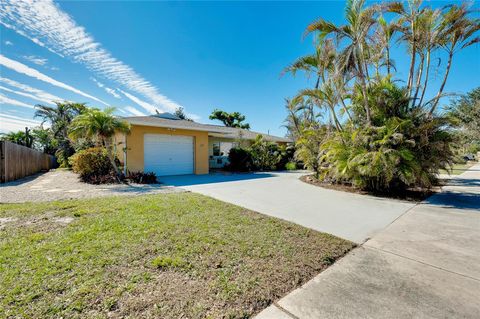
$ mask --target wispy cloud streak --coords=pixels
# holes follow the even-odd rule
[[[131,94],[120,89],[117,89],[128,98],[145,109],[148,112],[152,114],[155,114],[157,109],[156,108],[156,107],[147,102],[146,102]]]
[[[24,92],[21,92],[2,87],[3,90],[20,95],[26,96],[42,102],[53,105],[55,101],[62,101],[66,100],[57,96],[29,86],[7,78],[1,77],[0,81],[9,86],[18,89]]]
[[[26,127],[31,127],[40,126],[41,122],[33,120],[26,119],[8,114],[4,113],[0,113],[0,132],[6,132],[13,131],[22,130]]]
[[[107,79],[114,81],[123,88],[146,98],[157,107],[167,111],[173,111],[180,105],[161,94],[156,87],[135,72],[131,67],[116,59],[88,34],[83,27],[77,25],[73,19],[50,0],[22,0],[3,0],[0,9],[0,23],[22,35],[60,55],[70,57],[76,62],[84,64],[88,69]],[[152,109],[146,109],[149,113]]]
[[[13,99],[10,98],[1,94],[0,95],[0,104],[10,105],[15,106],[19,106],[33,109],[33,106],[23,102]]]
[[[96,79],[92,77],[91,79],[95,82],[98,87],[102,88],[109,94],[113,96],[118,99],[121,99],[121,95],[116,92],[116,90],[105,86],[104,84],[100,82]]]
[[[35,64],[43,66],[47,64],[48,60],[44,58],[39,57],[32,55],[28,55],[30,56],[23,56],[25,59]]]
[[[18,72],[45,82],[50,84],[70,91],[101,103],[105,105],[109,105],[101,100],[95,97],[73,87],[62,82],[56,80],[34,69],[29,67],[26,65],[14,60],[8,58],[0,54],[0,65]]]
[[[138,110],[131,106],[125,106],[124,109],[134,115],[139,116],[143,116],[146,114]]]

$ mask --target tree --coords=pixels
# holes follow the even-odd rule
[[[34,148],[38,150],[42,151],[47,154],[54,155],[57,150],[57,142],[53,135],[52,129],[48,128],[46,129],[40,126],[32,129],[33,143]]]
[[[480,37],[474,35],[480,30],[480,19],[470,19],[469,15],[471,12],[468,8],[466,3],[463,4],[459,6],[455,5],[447,6],[448,10],[443,14],[444,22],[443,40],[440,44],[443,49],[448,53],[448,59],[446,68],[442,83],[437,94],[434,99],[430,111],[430,115],[435,111],[443,92],[452,64],[453,56],[461,50],[475,44],[480,42]]]
[[[103,110],[104,111],[94,108],[87,108],[84,112],[73,119],[69,128],[69,137],[74,140],[77,140],[81,138],[88,138],[94,140],[97,144],[99,146],[105,147],[110,161],[119,181],[120,181],[122,175],[116,164],[114,151],[113,138],[116,132],[128,133],[130,130],[130,125],[125,121],[118,118],[113,115],[115,108],[111,107]]]
[[[52,107],[43,105],[35,105],[36,111],[34,117],[38,117],[42,118],[42,124],[46,122],[50,123],[54,139],[56,139],[58,149],[56,153],[57,160],[61,167],[69,167],[68,158],[74,154],[75,150],[68,136],[68,128],[73,119],[78,115],[85,111],[87,108],[84,103],[62,102],[55,102],[56,107]]]
[[[480,151],[480,87],[477,87],[466,94],[455,100],[454,99],[447,108],[447,114],[457,126],[456,132],[461,144],[463,151],[473,152]]]
[[[184,109],[183,107],[179,107],[175,110],[174,115],[176,116],[180,119],[182,120],[193,121],[192,119],[188,118],[189,117],[185,114]]]
[[[31,148],[33,144],[33,138],[31,134],[29,134],[30,130],[26,127],[24,131],[11,132],[2,134],[1,140],[8,141],[13,143]]]
[[[306,30],[306,34],[318,31],[320,39],[325,39],[325,37],[331,35],[336,39],[338,43],[342,41],[346,42],[339,55],[337,61],[339,63],[341,71],[351,73],[359,80],[358,82],[364,101],[364,105],[366,117],[366,124],[370,126],[370,107],[367,101],[367,82],[369,75],[367,59],[369,55],[368,49],[369,45],[368,43],[370,32],[375,23],[374,17],[378,13],[377,6],[365,7],[365,0],[347,0],[345,8],[345,15],[348,23],[344,25],[338,26],[323,19],[319,19],[309,25]]]
[[[367,5],[365,0],[347,0],[345,8],[346,23],[338,25],[320,18],[306,27],[305,35],[313,35],[314,53],[297,59],[283,71],[294,75],[303,71],[307,77],[314,75],[316,81],[313,87],[300,90],[296,96],[287,102],[287,127],[296,141],[297,158],[301,159],[321,177],[331,182],[352,184],[362,188],[381,190],[403,189],[414,186],[429,187],[435,183],[437,172],[453,161],[451,120],[435,112],[439,99],[445,96],[444,89],[452,64],[453,56],[460,50],[480,41],[477,32],[480,28],[480,20],[471,18],[467,4],[451,5],[434,9],[418,0]],[[406,49],[409,59],[405,78],[400,78],[390,54],[392,43]],[[428,98],[426,89],[431,81],[433,67],[445,69],[445,73],[437,94]],[[441,56],[436,64],[431,61],[432,56]]]
[[[245,116],[238,112],[228,113],[224,111],[217,109],[215,109],[211,114],[208,119],[215,120],[220,120],[225,126],[230,127],[234,127],[244,129],[250,129],[250,125],[247,123],[243,123],[241,122],[245,121]]]

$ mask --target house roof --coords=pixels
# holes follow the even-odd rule
[[[258,135],[262,135],[267,141],[276,142],[292,142],[290,139],[261,133],[248,130],[217,125],[205,124],[179,119],[175,119],[169,116],[166,118],[163,113],[157,116],[145,116],[123,117],[123,119],[133,125],[151,126],[167,128],[193,130],[209,132],[210,136],[229,138],[234,139],[241,138],[249,140],[255,139]]]

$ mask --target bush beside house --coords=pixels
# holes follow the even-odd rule
[[[94,147],[85,150],[81,150],[69,158],[69,162],[72,167],[72,170],[79,175],[81,180],[84,182],[95,184],[112,183],[116,182],[115,172],[105,149],[100,147]]]
[[[229,158],[230,163],[228,167],[231,171],[239,171],[243,172],[248,171],[258,170],[262,171],[267,170],[278,170],[291,169],[296,166],[293,160],[295,151],[293,146],[289,146],[279,145],[275,143],[267,141],[259,134],[253,144],[249,147],[238,147],[230,149]]]

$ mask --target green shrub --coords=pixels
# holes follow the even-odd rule
[[[289,170],[296,170],[297,168],[297,166],[295,162],[288,162],[285,166],[286,169]]]
[[[276,167],[277,170],[283,170],[287,169],[288,171],[287,165],[288,163],[292,163],[296,165],[294,157],[295,153],[295,147],[292,145],[286,145],[288,146],[283,145],[279,145],[278,148],[278,161]]]
[[[320,158],[320,165],[319,174],[322,179],[335,183],[347,183],[366,190],[379,191],[401,190],[411,187],[431,188],[437,181],[436,174],[439,169],[444,169],[451,163],[453,154],[450,148],[451,135],[443,129],[447,123],[441,118],[431,118],[421,114],[411,114],[411,119],[401,119],[394,117],[386,120],[384,126],[376,126],[355,129],[349,128],[342,132],[337,132],[327,139],[321,146],[324,153]]]
[[[228,169],[235,171],[249,171],[254,169],[254,167],[250,150],[245,148],[238,147],[230,149],[229,156],[228,155],[229,161]]]
[[[275,143],[269,142],[264,139],[262,135],[258,135],[256,139],[250,148],[254,167],[259,170],[275,170],[280,162],[282,158],[280,147]]]
[[[108,157],[107,152],[104,148],[95,147],[80,151],[69,158],[70,165],[71,165],[74,172],[79,174],[82,181],[95,184],[108,183],[114,182],[116,181],[113,167]]]

